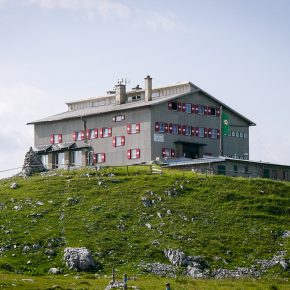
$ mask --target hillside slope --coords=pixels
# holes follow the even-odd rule
[[[211,271],[215,269],[234,269],[238,267],[249,267],[260,264],[257,260],[270,260],[276,255],[282,254],[285,259],[289,259],[290,247],[290,222],[290,183],[258,179],[248,179],[201,175],[190,172],[167,171],[162,175],[151,175],[146,167],[133,167],[128,174],[124,168],[109,168],[98,171],[90,170],[61,171],[39,175],[26,179],[17,178],[0,180],[0,271],[6,271],[45,275],[50,267],[62,268],[66,271],[62,258],[64,247],[86,247],[91,250],[101,272],[108,273],[113,267],[134,273],[140,272],[138,264],[158,262],[170,264],[163,254],[165,249],[181,249],[186,255],[201,256],[207,262]],[[278,264],[266,270],[265,276],[290,277],[289,271]],[[19,188],[11,189],[11,182],[16,182]]]

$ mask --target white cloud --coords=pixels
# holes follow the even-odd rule
[[[26,152],[33,143],[33,127],[25,125],[28,122],[34,120],[45,114],[45,109],[50,102],[45,93],[36,87],[28,85],[19,84],[11,86],[0,84],[0,138],[1,142],[0,149],[0,171],[21,166],[22,166],[24,158]],[[0,178],[7,176],[11,173],[10,171],[5,173],[0,173]]]

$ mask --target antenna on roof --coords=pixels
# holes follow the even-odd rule
[[[125,78],[120,79],[120,77],[117,81],[118,84],[121,85],[119,84],[125,85],[130,84],[130,80],[125,79],[127,78],[123,79]]]

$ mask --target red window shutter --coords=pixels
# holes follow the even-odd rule
[[[216,116],[220,116],[220,108],[218,106],[216,109]]]
[[[97,154],[93,154],[93,162],[96,163],[97,159]]]
[[[73,141],[76,141],[77,139],[77,132],[73,132]]]
[[[183,125],[182,128],[182,134],[185,135],[186,133],[186,125]]]
[[[58,134],[58,143],[62,143],[62,134]]]
[[[171,110],[172,110],[172,102],[168,102],[168,109]]]
[[[122,136],[121,139],[121,145],[124,146],[125,144],[125,136]]]
[[[198,105],[195,105],[195,113],[198,114]]]
[[[193,104],[191,104],[191,113],[194,114],[195,112],[195,105]]]
[[[175,157],[175,150],[173,149],[170,150],[171,157]]]
[[[178,111],[182,111],[182,106],[181,102],[178,102]]]
[[[167,134],[168,130],[168,123],[164,123],[164,130]]]
[[[180,125],[178,125],[178,134],[182,134],[182,126]]]
[[[111,137],[112,135],[112,128],[110,128],[112,127],[108,128],[108,136]]]
[[[127,134],[131,134],[131,124],[127,124]]]
[[[197,128],[195,128],[195,136],[199,136],[199,129]]]
[[[94,130],[94,137],[97,138],[98,138],[98,129],[96,127]]]
[[[113,137],[112,141],[113,147],[116,147],[116,137]]]
[[[86,130],[86,135],[87,139],[90,139],[90,134],[91,130],[89,129]]]
[[[131,150],[129,150],[131,149],[127,150],[127,158],[130,159],[131,159]]]
[[[136,133],[139,133],[140,131],[140,123],[136,123]]]
[[[169,127],[169,133],[172,133],[172,124],[170,122]]]
[[[136,158],[140,158],[140,149],[136,149]]]
[[[212,134],[212,129],[210,128],[208,128],[208,137],[211,138]]]
[[[182,112],[185,112],[186,110],[186,104],[184,103],[182,103]]]
[[[207,137],[208,135],[208,129],[206,128],[204,128],[204,137]]]
[[[221,130],[217,129],[217,137],[219,140],[220,136],[220,131]]]
[[[208,115],[208,114],[209,110],[208,112],[209,108],[210,107],[204,106],[204,115]]]
[[[160,127],[159,122],[155,122],[155,131],[158,132],[159,132],[159,125]]]
[[[103,153],[102,152],[101,157],[102,162],[105,162],[106,158],[105,160],[105,153]]]
[[[162,148],[162,157],[166,157],[166,149],[164,148]]]
[[[195,128],[193,127],[191,127],[191,135],[194,136],[195,136]]]
[[[85,134],[85,133],[82,129],[81,134],[81,140],[84,140]]]
[[[100,138],[103,138],[103,128],[100,128],[99,130]]]
[[[50,143],[53,144],[54,144],[54,134],[51,134],[50,137]]]

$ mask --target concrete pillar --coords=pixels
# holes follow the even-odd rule
[[[153,101],[152,100],[152,79],[148,74],[147,77],[145,79],[145,102]]]

